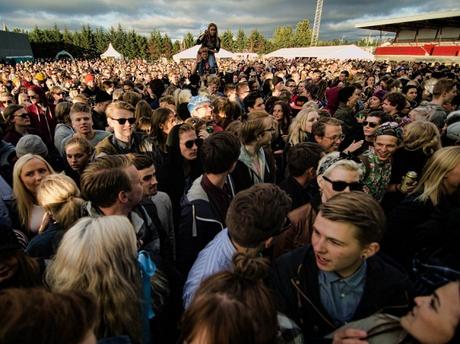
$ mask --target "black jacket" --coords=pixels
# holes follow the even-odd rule
[[[321,303],[318,276],[318,271],[312,246],[307,246],[292,251],[280,257],[274,266],[270,281],[271,286],[277,295],[279,304],[279,310],[295,321],[302,329],[306,342],[323,342],[321,338],[337,329],[334,323]],[[407,276],[397,266],[392,264],[386,256],[376,255],[367,260],[366,282],[363,294],[352,320],[360,319],[385,309],[388,314],[390,308],[406,312],[412,292],[412,286]]]

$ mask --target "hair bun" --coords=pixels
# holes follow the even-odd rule
[[[268,259],[261,256],[247,253],[237,253],[233,258],[234,268],[234,272],[239,276],[245,279],[256,281],[267,277],[269,269],[270,264]]]

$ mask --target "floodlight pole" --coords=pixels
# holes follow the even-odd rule
[[[316,8],[312,33],[311,40],[311,46],[316,46],[318,42],[320,26],[323,4],[323,0],[317,0],[316,4]]]

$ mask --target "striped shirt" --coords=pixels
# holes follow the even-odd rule
[[[227,228],[217,234],[214,238],[199,254],[189,273],[184,287],[183,296],[184,307],[187,308],[200,284],[207,277],[221,271],[228,270],[232,267],[232,259],[236,251],[229,237]]]

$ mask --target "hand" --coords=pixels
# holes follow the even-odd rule
[[[365,140],[361,140],[359,141],[354,141],[343,151],[346,153],[352,153],[359,149],[363,145],[364,141]]]
[[[205,129],[207,128],[203,128],[201,129],[200,129],[198,133],[198,137],[202,139],[202,140],[206,140],[210,135],[210,133]]]
[[[356,329],[348,328],[346,329],[340,330],[335,333],[333,339],[333,344],[367,344],[369,343],[363,339],[368,335],[365,331]]]

